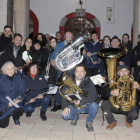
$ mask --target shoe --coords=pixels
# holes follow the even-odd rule
[[[45,116],[46,111],[40,111],[40,116],[42,120],[42,121],[46,121],[47,119],[46,114]]]
[[[26,115],[26,117],[31,117],[32,113],[31,112],[27,112]]]
[[[111,130],[116,126],[117,122],[115,120],[113,123],[109,124],[106,128],[106,129]]]
[[[55,105],[54,108],[53,108],[50,110],[54,112],[61,109],[62,109],[61,105]]]
[[[14,123],[16,126],[20,126],[20,121],[18,120],[15,121],[14,119]]]
[[[133,127],[132,123],[128,123],[127,120],[127,116],[126,118],[126,127],[131,128]]]
[[[71,120],[71,125],[73,126],[77,125],[77,120]]]
[[[93,128],[92,123],[90,122],[88,123],[86,123],[86,127],[88,131],[94,131]]]

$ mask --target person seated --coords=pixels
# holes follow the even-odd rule
[[[62,114],[62,118],[66,120],[72,120],[71,123],[71,125],[77,125],[78,115],[84,113],[89,114],[86,121],[86,126],[88,131],[93,131],[93,128],[92,123],[94,118],[95,118],[98,108],[98,106],[96,102],[95,102],[97,98],[97,95],[95,87],[93,83],[90,79],[89,77],[85,77],[86,73],[85,68],[83,65],[77,65],[75,69],[75,78],[73,78],[78,87],[82,89],[85,95],[87,95],[87,97],[83,95],[81,95],[82,100],[76,100],[72,101],[74,102],[73,104],[66,100],[65,98],[61,97],[62,103],[62,107],[63,109]],[[61,91],[63,95],[65,92],[65,88],[66,90],[67,86],[64,86]],[[78,105],[82,105],[83,107],[84,108],[79,108],[75,107]],[[85,107],[83,106],[86,105]],[[80,93],[79,94],[80,96]]]
[[[41,74],[39,67],[37,63],[32,62],[32,63],[29,64],[27,68],[27,75],[23,75],[23,77],[26,87],[30,89],[30,90],[27,95],[25,99],[24,103],[27,113],[26,112],[26,117],[31,117],[31,114],[35,111],[35,107],[42,105],[40,106],[42,106],[40,112],[40,116],[43,121],[46,121],[47,119],[46,115],[45,115],[47,110],[48,104],[49,106],[50,97],[51,96],[49,96],[45,94],[46,95],[40,95],[45,92],[47,88],[47,82],[44,77],[45,76]]]
[[[114,128],[116,126],[117,122],[114,117],[112,113],[118,114],[122,114],[126,116],[126,126],[130,128],[131,126],[132,128],[132,122],[138,118],[138,108],[139,107],[135,106],[129,111],[122,111],[122,109],[121,108],[117,110],[117,109],[113,107],[109,101],[109,97],[113,96],[115,97],[119,96],[120,92],[120,90],[118,89],[109,90],[108,85],[104,86],[103,85],[101,92],[102,92],[102,96],[104,100],[103,101],[101,105],[102,108],[105,116],[107,120],[107,122],[110,124],[105,128],[109,130],[110,130]],[[118,65],[118,77],[123,76],[128,76],[130,73],[130,68],[128,66],[124,65],[120,65],[119,67]],[[134,82],[134,88],[137,88],[137,92],[140,88],[140,87],[138,83],[139,82]]]
[[[127,54],[123,56],[122,56],[119,61],[118,64],[121,65],[128,65],[126,66],[130,67],[130,63],[128,54]],[[120,48],[120,39],[116,36],[114,36],[111,41],[111,47],[109,48]],[[100,65],[100,69],[99,67],[100,71],[100,74],[103,76],[107,76],[106,66],[104,61],[103,60],[102,58]]]
[[[17,70],[12,62],[7,62],[2,66],[1,71],[2,69],[2,74],[0,76],[0,112],[2,112],[6,107],[10,107],[0,116],[0,127],[3,128],[7,127],[9,125],[10,117],[11,115],[14,121],[15,125],[20,125],[20,121],[19,120],[22,115],[24,111],[23,100],[24,102],[25,95],[21,97],[20,101],[19,99],[18,99],[14,101],[14,99],[15,99],[24,92],[26,91],[26,87],[23,80],[21,75],[19,71],[17,71]],[[15,103],[19,105],[19,108],[14,107],[12,103],[8,101],[7,96],[9,96]]]

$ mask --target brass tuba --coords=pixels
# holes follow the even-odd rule
[[[81,34],[74,39],[72,43],[69,43],[66,45],[54,56],[55,66],[58,71],[62,71],[62,72],[72,69],[78,64],[80,64],[83,60],[83,56],[79,53],[81,53],[79,48],[78,47],[83,44],[89,39],[91,38],[90,35],[90,33],[86,30],[85,29],[83,34]]]
[[[116,83],[117,66],[118,64],[118,59],[123,56],[127,53],[127,49],[125,45],[124,44],[120,44],[120,48],[116,48],[102,49],[98,51],[98,55],[104,58],[104,59],[106,63],[108,76],[108,80],[112,82],[109,83],[109,89],[112,90],[116,89],[120,89],[120,95],[116,97],[113,96],[109,97],[109,100],[112,106],[117,109],[121,109],[123,111],[127,111],[131,110],[132,107],[135,106],[136,102],[136,89],[133,88],[134,80],[133,76],[123,76],[118,79]]]
[[[78,93],[83,94],[84,93],[82,89],[78,87],[74,81],[72,80],[71,79],[68,75],[68,71],[64,71],[66,72],[63,72],[60,76],[57,81],[57,85],[61,85],[59,88],[59,94],[64,98],[69,101],[69,102],[74,103],[73,101],[68,99],[65,95],[77,94]],[[86,106],[87,105],[83,105],[79,104],[81,105],[74,105],[78,108],[82,108]],[[61,91],[61,90],[65,85],[66,87],[66,88],[64,92],[64,95]]]

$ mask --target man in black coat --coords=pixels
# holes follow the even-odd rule
[[[62,109],[63,107],[62,117],[66,120],[72,120],[71,123],[71,125],[77,125],[78,115],[78,114],[85,113],[89,114],[86,121],[86,126],[88,131],[93,131],[93,128],[92,123],[94,118],[95,118],[98,108],[98,106],[96,102],[95,102],[97,98],[97,95],[95,87],[93,83],[90,79],[91,78],[85,77],[86,73],[85,68],[83,65],[77,65],[75,69],[75,84],[77,84],[77,86],[83,90],[84,94],[79,93],[82,99],[80,100],[75,99],[73,104],[69,102],[64,98],[62,96]],[[62,89],[62,94],[64,94],[67,87],[68,86],[64,86]],[[84,107],[82,108],[76,108],[78,107],[75,107],[80,105]]]
[[[25,63],[23,59],[22,58],[23,48],[21,46],[22,42],[22,38],[21,34],[15,34],[13,39],[13,43],[12,41],[11,44],[7,51],[5,51],[0,57],[0,61],[1,59],[3,64],[8,61],[12,61],[16,67],[19,67],[24,65]]]
[[[7,25],[4,27],[4,31],[0,38],[0,52],[4,51],[8,51],[12,41],[12,27]]]
[[[139,55],[140,51],[140,34],[138,37],[138,42],[136,47],[132,50],[131,56],[131,60],[130,63],[131,61],[131,66],[134,67],[134,71],[133,75],[136,81],[140,82],[140,53]]]
[[[102,92],[102,96],[104,100],[103,101],[101,106],[103,110],[105,116],[109,124],[106,128],[106,129],[110,130],[114,128],[116,126],[117,122],[112,114],[113,113],[118,114],[122,114],[126,116],[126,126],[130,128],[131,126],[132,128],[132,122],[138,118],[138,113],[139,111],[137,106],[131,107],[133,108],[129,111],[122,111],[122,109],[121,108],[117,110],[117,109],[113,107],[109,101],[109,97],[113,96],[116,97],[114,96],[118,96],[120,95],[119,91],[120,93],[119,89],[109,90],[108,85],[104,86],[103,85],[101,92]],[[128,76],[130,73],[130,68],[128,66],[124,65],[120,65],[119,67],[118,65],[118,76],[126,76],[124,75]],[[137,88],[137,91],[140,90],[140,87],[138,83],[136,82],[134,82],[134,88]]]

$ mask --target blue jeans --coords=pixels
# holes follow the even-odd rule
[[[45,95],[43,99],[36,99],[35,102],[27,104],[25,107],[27,112],[31,112],[31,113],[35,111],[35,107],[42,105],[41,111],[47,111],[47,108],[49,104],[50,99],[51,95],[50,97],[47,95]]]
[[[68,116],[63,116],[62,114],[62,118],[66,120],[77,120],[78,118],[78,114],[89,114],[89,116],[87,118],[86,123],[93,122],[94,117],[95,118],[98,108],[98,106],[96,102],[93,102],[89,104],[85,107],[80,109],[72,107],[73,106],[69,105],[70,112]]]
[[[59,93],[59,87],[55,95],[55,104],[57,105],[61,105],[61,97]],[[62,73],[63,72],[59,71],[57,72],[56,83],[59,77]],[[74,71],[74,69],[73,69],[69,71],[69,76],[71,77],[73,75]]]

